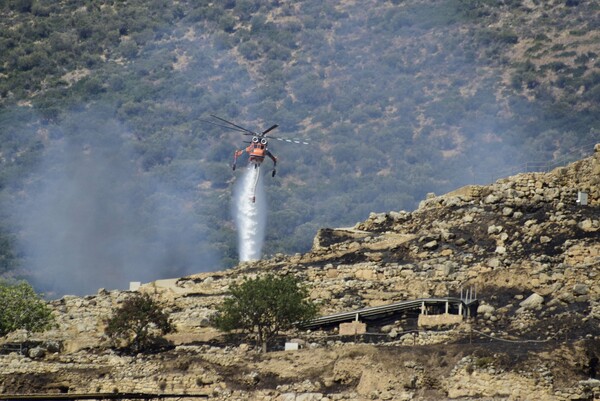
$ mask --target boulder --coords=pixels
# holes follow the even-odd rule
[[[37,346],[39,347],[35,347],[29,350],[28,355],[30,358],[35,359],[43,358],[46,354],[46,350],[44,348]]]
[[[588,286],[584,284],[578,283],[573,286],[573,292],[574,294],[579,296],[583,295],[587,295],[589,291],[589,287]]]
[[[530,295],[530,296],[520,303],[520,306],[527,309],[535,309],[540,307],[542,306],[544,302],[544,298],[540,295],[536,293],[534,293]]]
[[[423,245],[423,248],[431,250],[436,249],[438,246],[438,242],[435,240],[431,241],[430,241]]]
[[[486,304],[482,304],[478,306],[477,310],[477,314],[492,314],[495,310],[495,309],[492,305]]]

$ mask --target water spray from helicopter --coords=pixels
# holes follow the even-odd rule
[[[309,144],[297,139],[284,139],[266,135],[279,126],[275,124],[261,132],[253,131],[217,116],[210,115],[218,121],[202,120],[202,121],[219,127],[238,132],[251,137],[251,141],[244,141],[249,145],[244,149],[234,151],[233,169],[235,171],[238,159],[245,151],[248,155],[248,166],[241,180],[236,186],[234,193],[234,218],[238,231],[238,248],[239,258],[241,262],[260,259],[264,241],[266,221],[266,206],[265,193],[261,173],[261,166],[266,157],[270,158],[273,163],[272,178],[276,175],[277,158],[268,150],[268,141],[272,139],[299,144]]]
[[[244,172],[242,178],[236,185],[234,193],[234,218],[238,232],[238,248],[239,260],[242,262],[260,259],[265,236],[266,218],[266,207],[264,186],[259,167],[255,168],[251,164]]]

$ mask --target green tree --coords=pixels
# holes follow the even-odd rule
[[[19,329],[24,329],[31,332],[40,332],[50,328],[54,324],[54,319],[51,308],[41,298],[27,282],[21,282],[11,283],[4,281],[0,283],[0,337]]]
[[[171,322],[169,314],[165,311],[160,303],[154,300],[147,294],[141,294],[137,293],[122,303],[121,307],[113,311],[113,315],[105,321],[106,325],[105,332],[115,346],[123,346],[133,353],[141,352],[157,346],[164,342],[163,335],[176,331],[175,326]]]
[[[218,313],[213,322],[216,328],[228,332],[239,329],[245,332],[255,334],[256,344],[261,347],[263,352],[267,352],[267,345],[280,331],[287,330],[311,319],[316,315],[316,305],[307,299],[308,293],[307,289],[299,284],[299,280],[290,276],[279,277],[269,274],[265,276],[246,280],[240,284],[233,284],[230,288],[231,295],[218,308]]]

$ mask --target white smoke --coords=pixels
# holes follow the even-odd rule
[[[262,177],[260,173],[261,169],[250,165],[243,174],[242,180],[237,182],[234,191],[234,218],[238,231],[238,249],[239,259],[241,262],[260,259],[264,242],[265,229],[266,223],[266,207],[265,194]]]
[[[8,205],[12,223],[19,231],[16,248],[22,258],[23,269],[30,274],[29,279],[37,290],[53,297],[69,294],[81,295],[94,293],[101,287],[109,289],[127,288],[130,281],[149,281],[217,269],[218,254],[206,239],[202,218],[189,204],[201,202],[194,190],[183,189],[140,170],[136,160],[138,156],[126,139],[127,132],[117,123],[108,119],[102,119],[92,110],[80,115],[70,115],[73,126],[66,126],[63,138],[53,142],[45,149],[43,157],[13,204]],[[173,163],[170,167],[172,181],[178,182],[185,173]]]

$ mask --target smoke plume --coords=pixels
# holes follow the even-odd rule
[[[130,281],[148,282],[156,279],[178,277],[197,272],[218,269],[216,253],[205,243],[207,229],[194,211],[194,204],[202,203],[194,192],[180,189],[174,184],[178,181],[176,165],[169,166],[169,181],[161,182],[155,176],[143,171],[137,164],[135,151],[126,139],[127,132],[115,123],[94,121],[94,116],[86,116],[81,126],[65,128],[62,138],[53,142],[45,151],[43,159],[23,191],[12,213],[20,230],[18,249],[23,258],[23,269],[31,274],[30,280],[38,290],[44,291],[51,297],[67,294],[81,295],[95,293],[99,288],[127,289]]]

